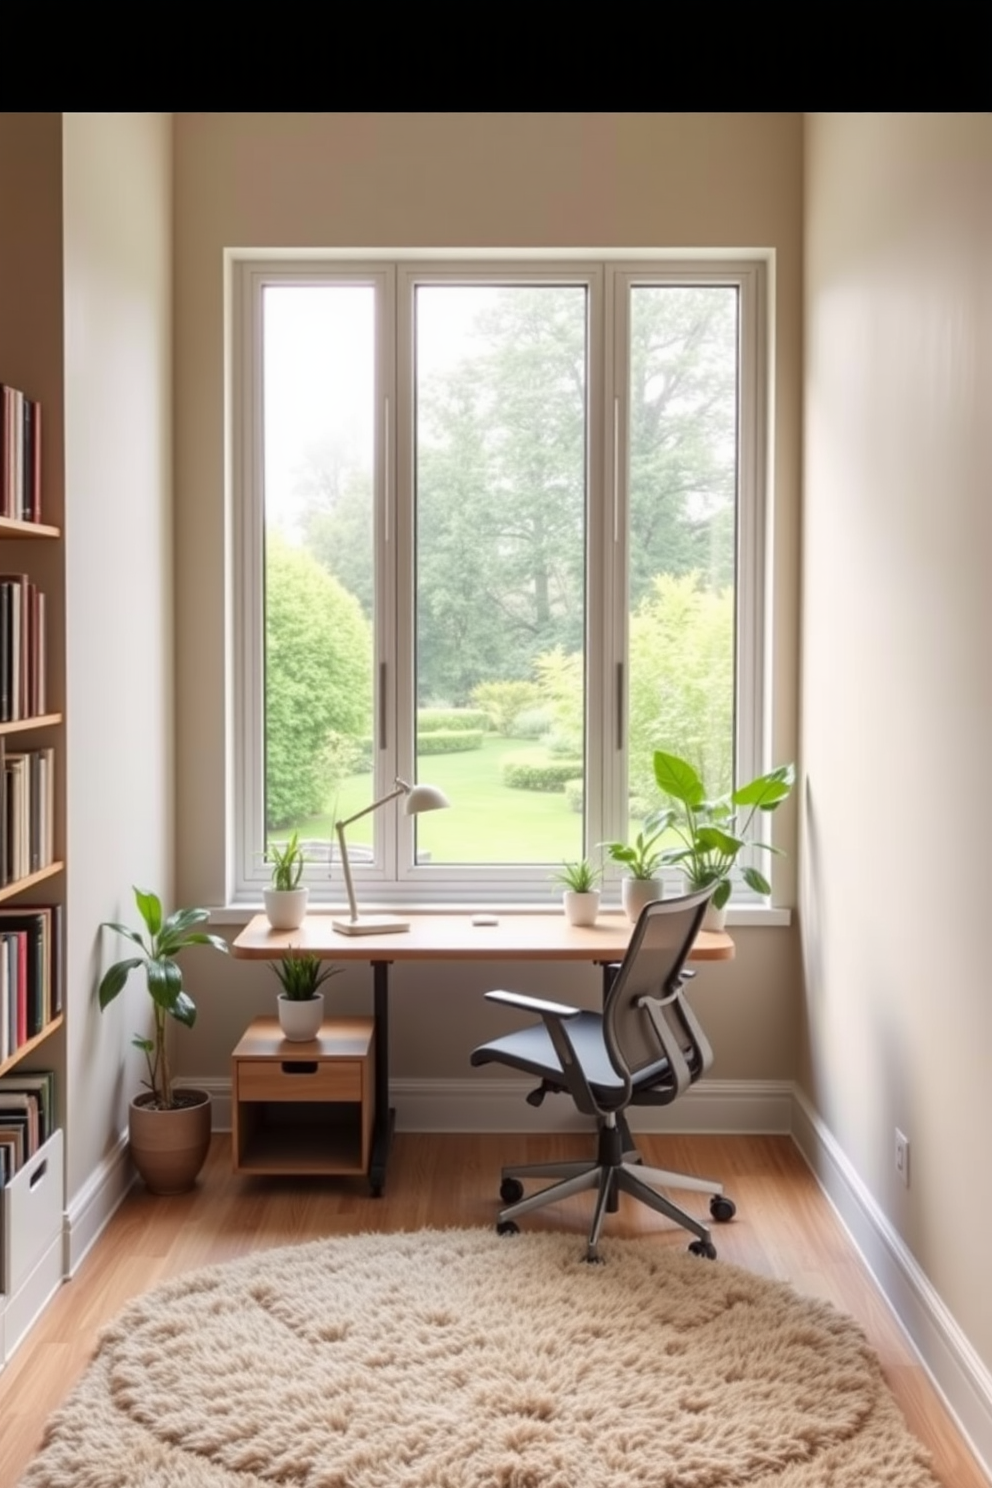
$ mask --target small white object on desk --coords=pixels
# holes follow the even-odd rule
[[[498,924],[498,917],[492,914],[478,914],[473,916],[471,922],[473,926],[494,926]]]

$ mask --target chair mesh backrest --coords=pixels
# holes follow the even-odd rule
[[[712,888],[673,899],[653,902],[643,908],[628,945],[628,949],[607,996],[604,1012],[604,1031],[607,1048],[619,1074],[635,1077],[641,1070],[661,1059],[664,1054],[648,1015],[637,1003],[644,996],[662,1000],[678,987],[679,975],[696,938]],[[685,1037],[680,1043],[691,1042]]]

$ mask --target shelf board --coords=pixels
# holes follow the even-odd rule
[[[43,1028],[41,1032],[25,1042],[15,1052],[0,1064],[0,1076],[18,1067],[27,1055],[46,1040],[49,1036],[62,1026],[64,1014],[59,1013]]]
[[[0,902],[21,894],[35,885],[56,875],[64,869],[63,861],[56,861],[43,869],[10,883],[0,889]]]
[[[58,725],[63,721],[63,716],[59,711],[12,721],[0,722],[0,736],[21,732],[33,729],[51,727]]]
[[[12,518],[0,517],[0,537],[9,538],[57,538],[61,536],[61,528],[44,523],[28,522]]]

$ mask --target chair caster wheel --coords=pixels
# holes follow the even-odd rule
[[[717,1222],[728,1222],[733,1219],[736,1213],[736,1206],[734,1201],[724,1195],[714,1195],[710,1201],[710,1215]]]
[[[523,1196],[524,1190],[522,1182],[516,1178],[508,1177],[502,1180],[500,1188],[500,1197],[503,1202],[509,1204],[519,1201]]]
[[[713,1260],[717,1259],[717,1253],[716,1248],[710,1241],[694,1240],[688,1247],[689,1253],[702,1258]]]
[[[519,1234],[519,1227],[513,1219],[497,1222],[496,1228],[497,1234],[503,1236]]]

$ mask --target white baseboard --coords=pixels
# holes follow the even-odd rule
[[[987,1369],[829,1131],[798,1088],[794,1093],[793,1138],[841,1219],[922,1364],[986,1474],[992,1483],[992,1375]]]
[[[112,1151],[100,1163],[66,1212],[63,1239],[63,1258],[64,1274],[67,1278],[73,1276],[84,1258],[97,1240],[135,1181],[135,1173],[129,1158],[127,1134],[123,1133]]]
[[[569,1097],[549,1095],[540,1107],[531,1107],[524,1098],[536,1083],[531,1079],[485,1077],[472,1080],[402,1080],[391,1082],[391,1101],[396,1111],[397,1131],[497,1133],[589,1131],[593,1121],[576,1110]],[[628,1113],[632,1130],[646,1132],[699,1133],[731,1132],[788,1134],[791,1130],[792,1086],[789,1082],[702,1081],[671,1106],[641,1107]]]
[[[589,1131],[591,1120],[577,1112],[568,1098],[549,1095],[540,1108],[531,1107],[524,1098],[535,1082],[531,1079],[485,1078],[448,1080],[391,1080],[390,1101],[396,1112],[395,1130],[413,1132],[507,1133]],[[642,1132],[784,1134],[791,1133],[793,1089],[792,1082],[703,1081],[670,1107],[643,1107],[631,1113],[630,1128]],[[197,1080],[196,1087],[208,1090],[213,1098],[212,1125],[217,1132],[231,1129],[231,1089],[229,1080]]]

